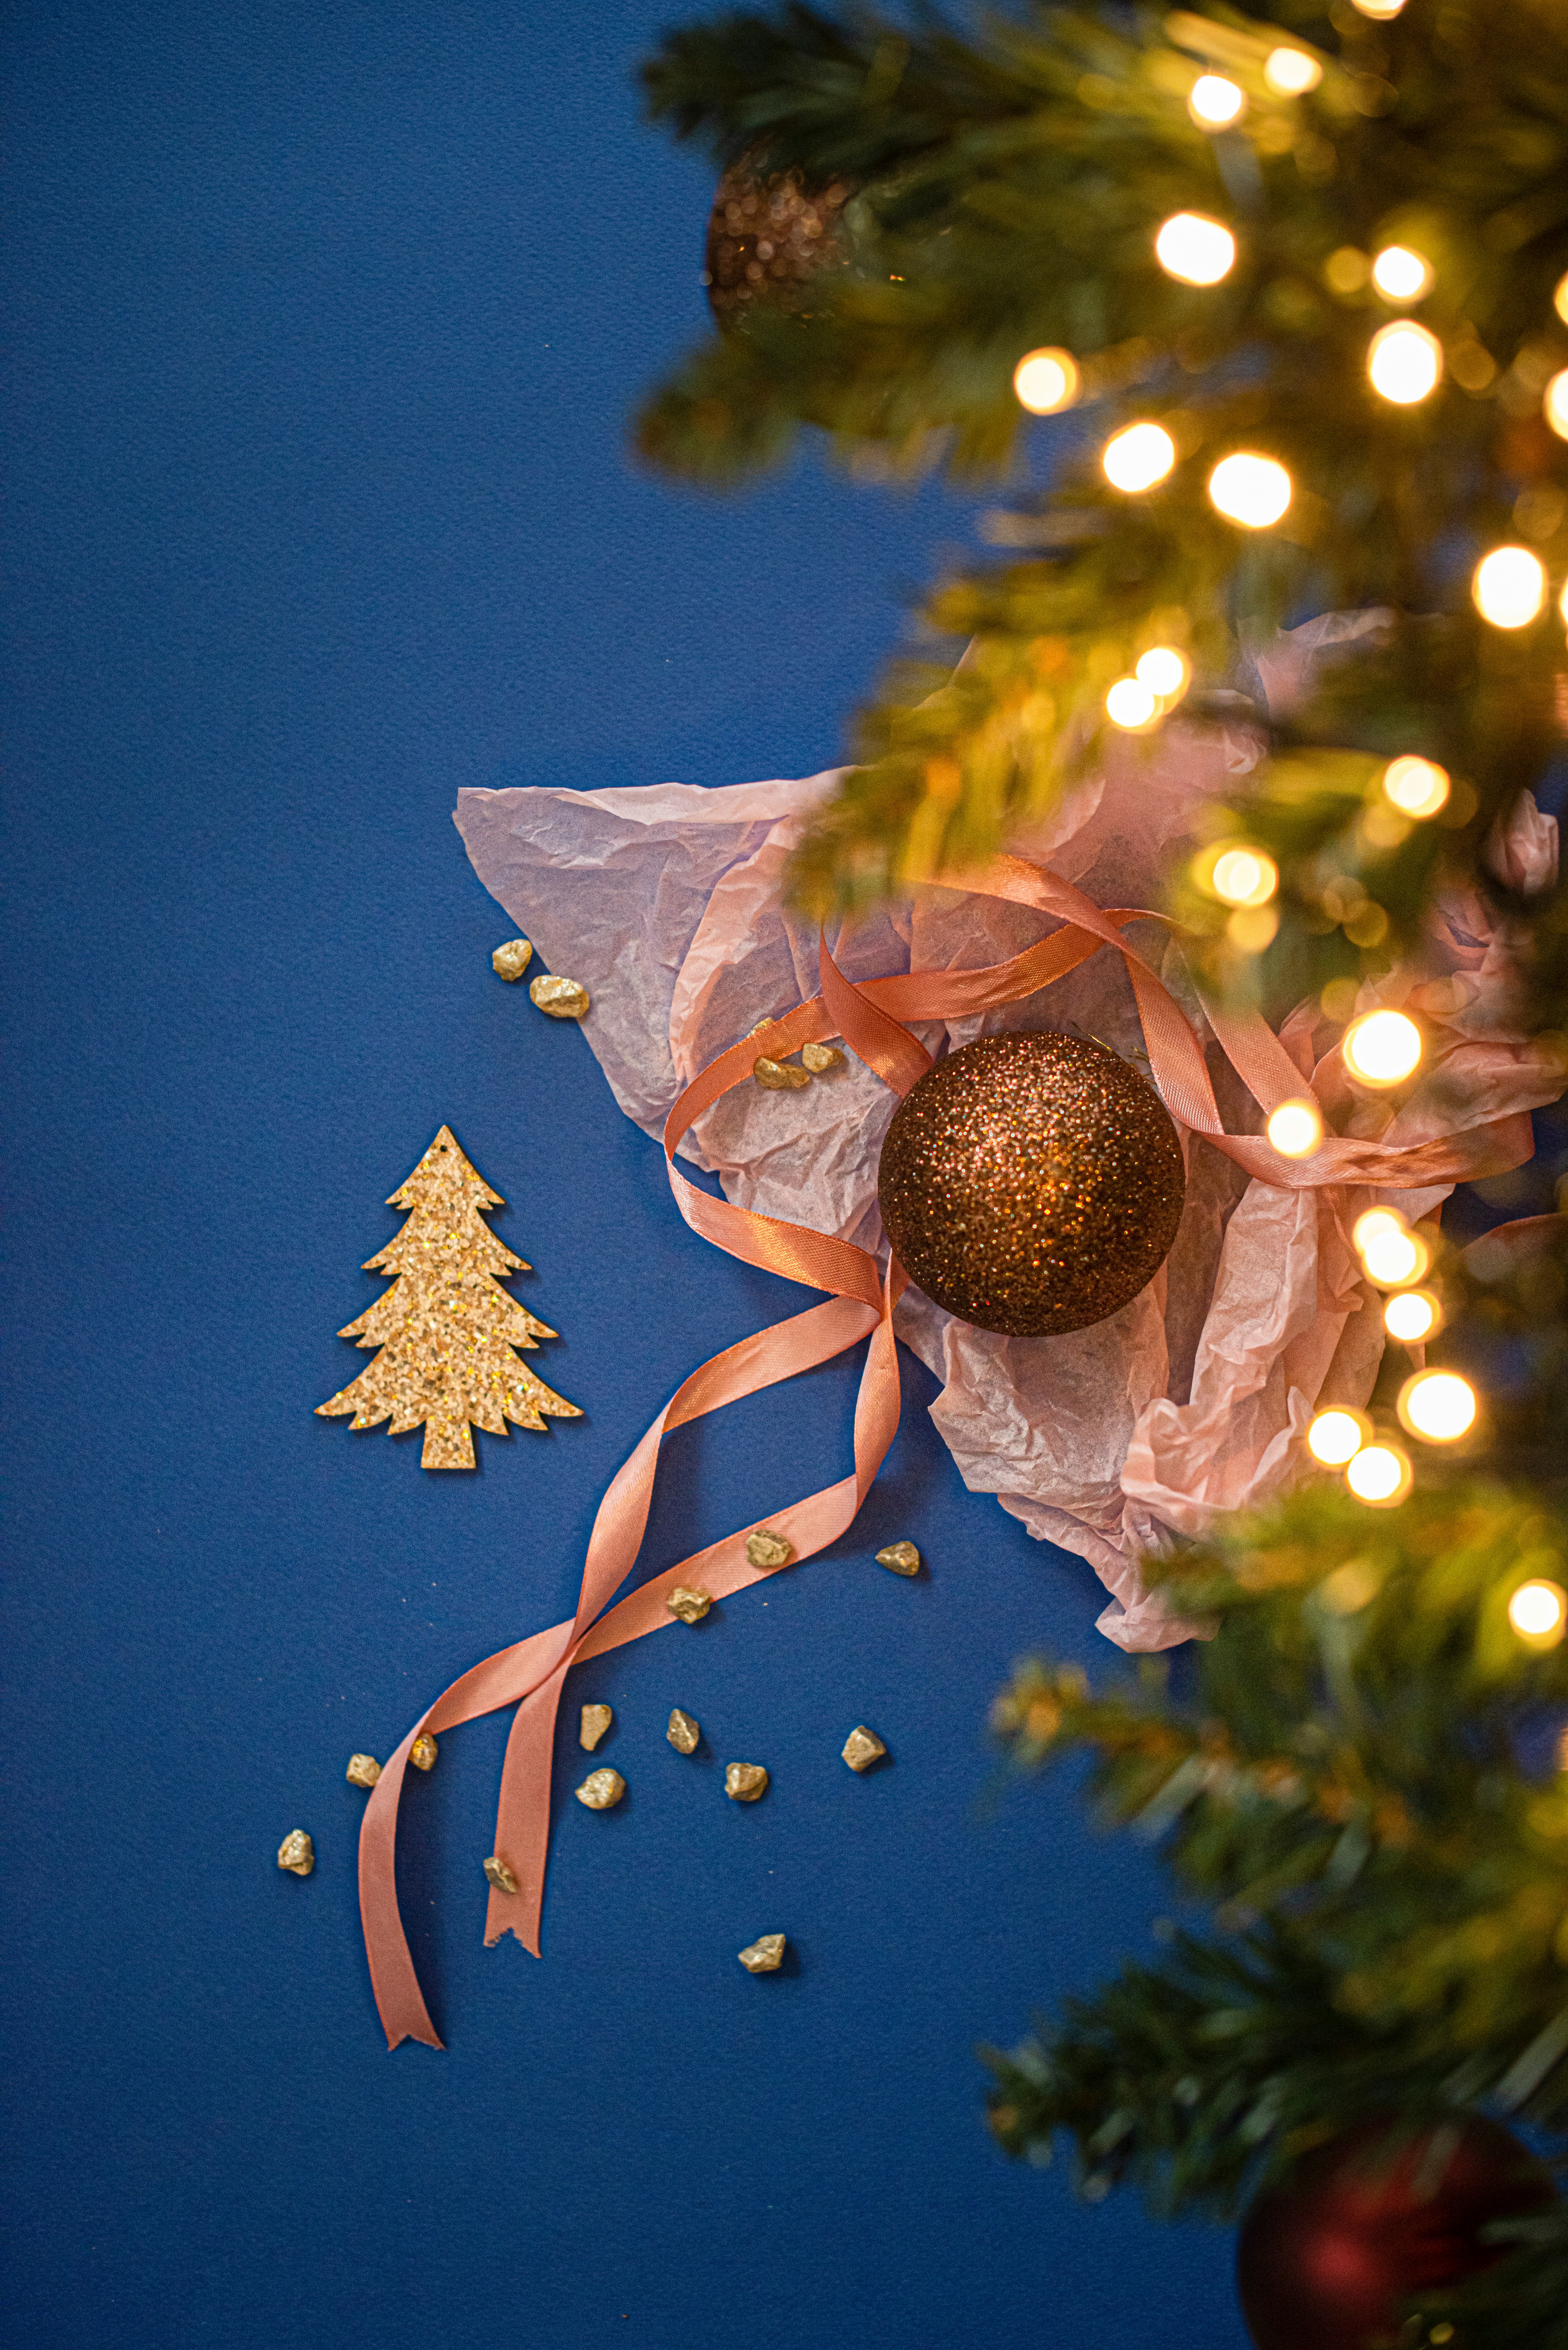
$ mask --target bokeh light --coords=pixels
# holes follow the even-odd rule
[[[1127,731],[1138,731],[1147,726],[1160,713],[1159,697],[1136,675],[1118,679],[1109,689],[1105,699],[1106,712],[1115,725]]]
[[[1398,15],[1405,4],[1405,0],[1353,0],[1353,4],[1360,14],[1375,21],[1381,22],[1389,21]]]
[[[1335,1406],[1318,1412],[1308,1428],[1306,1440],[1311,1456],[1324,1467],[1344,1468],[1364,1447],[1371,1435],[1370,1424],[1362,1413]]]
[[[1420,1281],[1430,1268],[1430,1249],[1421,1235],[1407,1229],[1394,1231],[1379,1228],[1360,1250],[1361,1264],[1367,1278],[1380,1287],[1397,1288]]]
[[[1543,411],[1547,423],[1559,437],[1568,440],[1568,369],[1555,373],[1546,385],[1543,396]]]
[[[1125,428],[1111,438],[1102,455],[1102,466],[1107,480],[1116,488],[1129,494],[1147,490],[1167,477],[1176,463],[1176,447],[1170,436],[1160,425],[1142,421]]]
[[[1223,224],[1209,216],[1185,212],[1170,216],[1157,234],[1155,248],[1159,264],[1168,276],[1181,282],[1203,287],[1220,283],[1233,266],[1237,250],[1234,236]]]
[[[1322,1144],[1324,1130],[1322,1114],[1315,1101],[1299,1097],[1280,1104],[1268,1118],[1265,1132],[1272,1148],[1282,1157],[1296,1159],[1311,1157]]]
[[[1013,388],[1020,403],[1033,415],[1054,414],[1071,406],[1076,399],[1080,381],[1078,367],[1071,353],[1060,348],[1042,347],[1024,355],[1013,370]]]
[[[1508,1608],[1509,1622],[1516,1634],[1529,1645],[1545,1648],[1557,1646],[1568,1626],[1568,1596],[1560,1585],[1549,1578],[1533,1578],[1520,1585],[1511,1595]]]
[[[1379,293],[1390,300],[1407,301],[1418,299],[1429,289],[1435,275],[1426,258],[1409,247],[1391,244],[1376,255],[1372,266],[1372,279]]]
[[[1478,564],[1472,585],[1473,599],[1481,617],[1496,628],[1511,629],[1529,625],[1542,610],[1546,593],[1546,576],[1540,559],[1529,549],[1519,546],[1506,546],[1493,550]]]
[[[1315,57],[1302,50],[1282,45],[1270,52],[1263,66],[1264,79],[1271,89],[1279,96],[1299,96],[1317,88],[1323,80],[1323,67]]]
[[[1343,1058],[1351,1074],[1367,1086],[1386,1087],[1401,1084],[1416,1071],[1422,1057],[1423,1043],[1419,1028],[1406,1014],[1380,1008],[1363,1014],[1347,1027],[1341,1047]]]
[[[1465,1436],[1475,1423],[1479,1408],[1477,1395],[1469,1382],[1455,1372],[1426,1369],[1407,1380],[1397,1398],[1397,1408],[1402,1425],[1411,1433],[1432,1443],[1451,1443]]]
[[[1289,472],[1275,460],[1254,452],[1241,452],[1224,458],[1215,466],[1209,479],[1208,493],[1216,508],[1228,518],[1248,528],[1266,528],[1280,520],[1291,504],[1293,486]]]
[[[1240,909],[1265,906],[1277,891],[1279,877],[1274,860],[1262,852],[1244,847],[1224,849],[1214,861],[1210,878],[1214,894],[1225,903]]]
[[[1206,73],[1195,81],[1189,95],[1189,108],[1193,120],[1205,129],[1222,129],[1237,121],[1245,109],[1245,94],[1238,85],[1225,77]]]
[[[1135,665],[1135,676],[1167,704],[1179,700],[1187,689],[1190,674],[1189,663],[1180,651],[1172,647],[1158,646],[1144,652]]]
[[[1409,1459],[1400,1449],[1384,1441],[1365,1446],[1351,1461],[1345,1471],[1346,1484],[1358,1500],[1372,1506],[1394,1507],[1407,1495],[1414,1479]]]
[[[1396,405],[1413,405],[1428,397],[1441,378],[1443,364],[1442,346],[1428,329],[1407,318],[1389,325],[1375,335],[1367,350],[1367,372],[1374,389],[1383,399]]]
[[[1553,302],[1556,312],[1564,324],[1568,324],[1568,274],[1559,280],[1554,291]]]
[[[1416,755],[1403,755],[1393,760],[1384,771],[1381,780],[1383,792],[1390,803],[1405,816],[1423,820],[1436,815],[1449,801],[1452,782],[1447,771],[1435,763]]]
[[[1405,1345],[1417,1345],[1435,1335],[1441,1325],[1442,1315],[1440,1302],[1431,1290],[1401,1290],[1387,1298],[1384,1309],[1384,1324],[1389,1336]]]

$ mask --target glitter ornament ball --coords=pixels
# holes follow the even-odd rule
[[[716,192],[708,231],[705,277],[711,307],[721,327],[739,325],[754,304],[798,314],[811,310],[816,280],[845,269],[849,258],[842,213],[854,191],[845,180],[836,180],[818,191],[807,191],[794,172],[759,177],[744,155],[725,172]]]
[[[950,1055],[915,1085],[890,1121],[877,1180],[882,1218],[896,1253],[912,1281],[942,1307],[976,1326],[1012,1336],[1057,1335],[1100,1322],[1127,1304],[1152,1279],[1175,1239],[1184,1201],[1185,1162],[1175,1128],[1153,1087],[1119,1056],[1096,1043],[1053,1031],[985,1037]]]
[[[1482,2240],[1488,2223],[1529,2213],[1556,2200],[1550,2176],[1502,2126],[1481,2116],[1459,2121],[1446,2162],[1430,2129],[1390,2145],[1395,2121],[1372,2121],[1319,2148],[1298,2165],[1290,2185],[1262,2196],[1242,2223],[1238,2250],[1238,2283],[1246,2323],[1257,2350],[1364,2350],[1370,2342],[1414,2339],[1401,2331],[1407,2303],[1439,2295],[1503,2255],[1504,2247]]]

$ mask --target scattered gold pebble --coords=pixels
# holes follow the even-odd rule
[[[862,1773],[887,1754],[888,1750],[878,1737],[863,1724],[851,1731],[842,1751],[842,1758],[853,1772]]]
[[[755,1036],[775,1024],[774,1015],[767,1015],[755,1024],[748,1033],[749,1036]]]
[[[580,983],[560,974],[540,974],[530,984],[530,997],[535,1006],[554,1018],[581,1020],[590,1009],[589,993]]]
[[[576,1791],[576,1799],[587,1808],[597,1810],[607,1810],[618,1804],[626,1793],[626,1783],[618,1773],[607,1766],[591,1773]]]
[[[514,983],[521,979],[532,958],[534,949],[526,939],[517,938],[503,944],[494,951],[492,957],[493,968],[498,976],[509,983]]]
[[[429,1733],[422,1733],[414,1741],[410,1752],[409,1761],[419,1770],[428,1773],[435,1764],[439,1750],[436,1739]]]
[[[668,1742],[683,1754],[690,1755],[694,1752],[701,1739],[701,1728],[697,1721],[680,1708],[674,1708],[670,1712],[667,1732]]]
[[[905,1540],[889,1544],[876,1554],[876,1563],[902,1576],[912,1577],[919,1574],[921,1564],[921,1555],[914,1543]]]
[[[584,1704],[581,1709],[579,1740],[580,1745],[588,1752],[594,1751],[610,1728],[614,1719],[613,1711],[607,1704]]]
[[[687,1624],[694,1624],[705,1617],[712,1605],[711,1595],[700,1588],[677,1586],[672,1588],[666,1599],[666,1607],[671,1615]]]
[[[777,1062],[764,1055],[757,1058],[753,1065],[753,1075],[757,1085],[767,1090],[800,1090],[810,1084],[810,1074],[808,1070],[794,1063]]]
[[[793,1546],[788,1540],[769,1528],[763,1527],[756,1530],[747,1537],[746,1554],[749,1564],[755,1567],[775,1568],[787,1564],[794,1556]]]
[[[787,1939],[782,1932],[762,1936],[753,1943],[738,1953],[739,1961],[751,1974],[757,1974],[776,1970],[781,1967]]]
[[[296,1829],[286,1835],[277,1851],[277,1865],[279,1868],[304,1877],[313,1873],[316,1864],[313,1842],[308,1833]]]
[[[808,1043],[802,1047],[801,1059],[806,1070],[814,1075],[820,1075],[845,1065],[846,1056],[841,1049],[818,1043]]]
[[[766,1791],[770,1783],[770,1774],[763,1765],[736,1762],[727,1766],[725,1776],[725,1793],[732,1801],[749,1803],[756,1802]]]
[[[347,1765],[346,1778],[350,1784],[366,1789],[374,1788],[381,1774],[381,1767],[373,1756],[364,1753],[354,1753]]]
[[[493,1887],[506,1895],[514,1895],[518,1889],[517,1879],[508,1865],[497,1856],[492,1856],[484,1860],[483,1866],[484,1875]]]

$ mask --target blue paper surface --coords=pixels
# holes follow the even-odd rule
[[[404,1800],[404,1914],[448,2053],[383,2051],[358,1933],[350,1751],[384,1754],[456,1672],[569,1608],[600,1492],[680,1377],[716,1349],[809,1299],[700,1243],[675,1215],[657,1150],[619,1116],[580,1035],[492,977],[488,955],[511,927],[469,871],[449,815],[460,785],[721,783],[823,768],[901,626],[899,598],[973,519],[940,490],[894,499],[803,463],[736,502],[690,495],[636,470],[625,432],[633,400],[700,331],[707,168],[639,124],[632,73],[669,4],[22,0],[8,26],[10,1248],[10,1504],[6,2339],[39,2350],[400,2350],[494,2341],[724,2350],[1238,2350],[1225,2232],[1154,2229],[1127,2199],[1091,2209],[992,2147],[973,2049],[1138,1951],[1166,1897],[1148,1856],[1096,1837],[1067,1779],[1001,1788],[983,1719],[1012,1659],[1041,1644],[1111,1672],[1091,1574],[959,1486],[908,1357],[904,1431],[862,1523],[836,1552],[573,1677],[541,1961],[481,1941],[504,1717],[455,1732]],[[493,1228],[536,1268],[515,1289],[563,1337],[531,1359],[587,1418],[480,1444],[475,1475],[427,1475],[406,1440],[312,1416],[365,1359],[334,1336],[382,1286],[358,1269],[398,1225],[382,1203],[445,1120],[507,1205]],[[853,1361],[683,1432],[670,1444],[645,1560],[658,1566],[846,1468]],[[597,1816],[570,1803],[576,1705],[607,1700],[627,1803]],[[733,1953],[765,1930],[789,1933],[795,1970],[753,1981]],[[857,1721],[887,1739],[892,1763],[860,1781],[837,1758]],[[723,1801],[723,1762],[763,1760],[774,1784],[755,1807]],[[912,1535],[930,1562],[913,1584],[870,1565],[877,1544]],[[662,1737],[672,1703],[701,1717],[711,1752],[683,1762]],[[293,1825],[317,1839],[308,1882],[272,1865]]]

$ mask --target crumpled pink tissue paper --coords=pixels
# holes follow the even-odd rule
[[[1058,1337],[1009,1338],[961,1324],[911,1287],[898,1308],[897,1331],[942,1382],[931,1414],[967,1484],[1091,1564],[1112,1596],[1098,1628],[1127,1651],[1166,1648],[1194,1631],[1144,1586],[1137,1560],[1278,1492],[1300,1471],[1299,1436],[1322,1401],[1366,1402],[1384,1343],[1377,1300],[1362,1281],[1347,1231],[1373,1196],[1391,1198],[1413,1218],[1430,1213],[1447,1192],[1290,1191],[1252,1180],[1199,1135],[1186,1134],[1189,1185],[1179,1236],[1164,1268],[1139,1296],[1102,1324]],[[545,788],[462,791],[454,817],[477,874],[551,966],[586,983],[594,1005],[584,1032],[623,1110],[656,1138],[680,1089],[724,1047],[817,991],[815,930],[782,904],[783,868],[805,823],[843,771],[707,790],[676,784],[579,792]],[[738,1087],[703,1115],[685,1149],[742,1207],[882,1249],[876,1172],[895,1097],[866,1066],[854,1062],[798,1092]],[[1431,1045],[1425,1077],[1381,1138],[1410,1142],[1544,1104],[1562,1091],[1556,1066],[1511,1026],[1511,942],[1474,898],[1440,906],[1421,968],[1396,971],[1362,997],[1420,1009]],[[1264,744],[1250,729],[1169,725],[1157,747],[1127,744],[1015,848],[1108,906],[1153,906],[1202,802],[1242,800]],[[1022,951],[1054,926],[1033,910],[960,889],[930,889],[828,938],[848,976],[983,966]],[[1147,1069],[1122,959],[1106,951],[1041,994],[980,1018],[928,1024],[917,1033],[938,1056],[985,1032],[1049,1028],[1094,1036]],[[1258,1132],[1262,1118],[1215,1043],[1166,930],[1150,922],[1131,931],[1199,1029],[1228,1129]],[[1491,846],[1500,876],[1527,892],[1555,879],[1558,828],[1527,796],[1509,833]],[[1290,699],[1318,647],[1350,631],[1332,615],[1286,637],[1259,667],[1272,698]],[[1338,1032],[1305,1006],[1281,1031],[1304,1077],[1330,1055]]]

